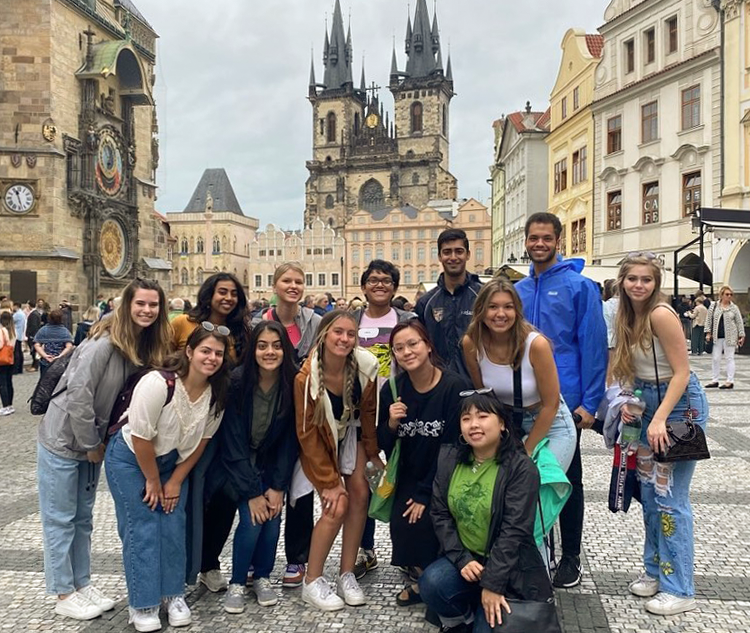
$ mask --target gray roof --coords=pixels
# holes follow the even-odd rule
[[[370,211],[369,211],[374,221],[381,221],[387,217],[395,209],[387,206],[382,208]],[[402,207],[396,208],[406,215],[409,219],[413,220],[417,218],[420,210],[409,204],[407,204]]]
[[[339,90],[345,83],[353,84],[351,29],[345,36],[340,0],[336,0],[330,39],[330,41],[326,32],[326,40],[324,46],[324,62],[325,70],[323,82],[327,90]]]
[[[185,213],[201,213],[206,211],[207,192],[210,190],[213,201],[213,213],[229,212],[244,216],[243,212],[224,168],[216,168],[205,170],[190,200],[184,210]]]
[[[147,26],[153,31],[153,28],[137,8],[134,3],[130,0],[115,0],[115,4],[123,7],[128,11],[140,21]]]
[[[417,0],[413,28],[410,22],[407,27],[407,51],[408,59],[406,67],[406,73],[410,79],[428,77],[433,74],[436,70],[440,70],[436,56],[440,52],[439,33],[436,12],[431,27],[430,23],[426,0]]]

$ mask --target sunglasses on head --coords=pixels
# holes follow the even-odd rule
[[[650,251],[640,251],[638,252],[632,252],[628,253],[627,258],[628,259],[644,258],[649,260],[653,260],[657,259],[657,255]]]
[[[459,397],[469,397],[473,395],[483,395],[488,394],[493,392],[493,389],[485,387],[485,388],[470,390],[466,390],[459,392]]]
[[[229,328],[225,326],[221,325],[217,326],[212,323],[208,321],[203,321],[200,326],[205,330],[209,332],[215,332],[223,336],[229,336],[230,332]]]

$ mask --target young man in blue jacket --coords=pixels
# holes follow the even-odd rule
[[[580,435],[581,429],[591,428],[597,408],[604,394],[608,360],[606,324],[603,317],[601,297],[596,284],[580,274],[584,266],[584,259],[563,260],[557,251],[562,228],[559,218],[550,213],[542,212],[530,215],[525,227],[525,246],[532,263],[529,276],[515,285],[523,304],[525,317],[553,343],[554,356],[559,376],[561,393],[571,411],[579,416],[577,447],[567,475],[572,485],[572,493],[560,517],[562,541],[562,556],[553,581],[556,587],[573,587],[581,582],[580,555],[584,513]]]

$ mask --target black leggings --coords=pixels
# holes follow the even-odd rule
[[[14,391],[12,378],[14,369],[14,365],[0,365],[0,398],[3,407],[7,407],[12,406],[13,402]]]

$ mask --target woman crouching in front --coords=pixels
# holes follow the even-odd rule
[[[123,558],[130,609],[130,621],[139,632],[160,630],[159,607],[164,601],[171,627],[185,626],[191,623],[191,613],[184,600],[184,584],[186,565],[186,523],[187,477],[220,424],[228,387],[227,344],[228,332],[207,322],[189,335],[185,349],[173,357],[164,369],[151,371],[142,377],[134,388],[126,423],[113,437],[106,451],[106,475],[115,504],[119,534],[123,544]]]
[[[431,515],[443,556],[426,568],[418,583],[423,601],[440,616],[443,632],[460,633],[483,633],[491,631],[510,610],[507,599],[546,601],[552,597],[552,588],[540,553],[534,541],[534,526],[540,481],[538,471],[514,433],[495,394],[474,392],[463,401],[461,409],[459,446],[444,446],[441,450],[433,491]]]

